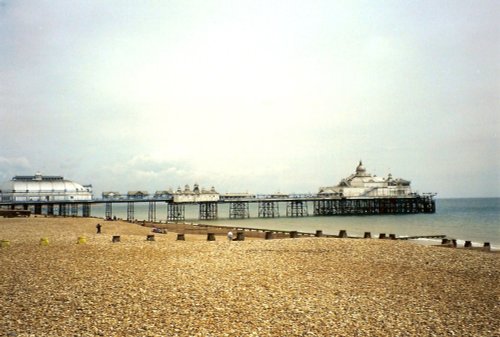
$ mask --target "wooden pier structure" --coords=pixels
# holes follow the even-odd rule
[[[157,203],[166,204],[166,215],[167,221],[182,221],[186,219],[186,205],[199,205],[198,220],[214,220],[219,218],[219,205],[226,204],[229,210],[228,219],[243,219],[250,218],[249,204],[257,204],[257,217],[263,218],[319,216],[326,216],[402,214],[435,213],[436,209],[434,195],[416,195],[401,197],[363,198],[321,197],[313,194],[309,195],[300,195],[277,196],[271,195],[259,195],[249,198],[221,198],[216,201],[182,202],[174,202],[172,196],[133,198],[124,195],[110,199],[99,199],[72,201],[0,201],[0,209],[7,210],[30,210],[32,214],[54,216],[80,216],[87,217],[91,216],[91,205],[105,204],[105,216],[108,220],[113,218],[113,205],[119,203],[127,205],[127,221],[135,221],[135,204],[140,203],[148,203],[148,221],[156,221],[157,213]],[[285,214],[280,214],[280,205],[285,205]],[[308,211],[312,205],[312,214]]]

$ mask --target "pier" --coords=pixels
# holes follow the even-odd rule
[[[120,195],[108,199],[104,198],[87,200],[69,201],[42,200],[20,201],[0,201],[0,210],[22,210],[24,215],[29,210],[32,214],[54,216],[77,216],[90,217],[92,213],[92,205],[105,204],[105,218],[110,219],[114,218],[113,205],[118,204],[127,204],[127,221],[135,221],[135,206],[139,203],[148,205],[148,221],[157,221],[158,204],[166,205],[166,221],[182,221],[186,219],[186,205],[198,205],[198,220],[215,220],[220,218],[219,205],[228,205],[229,212],[221,218],[238,219],[246,219],[251,217],[249,204],[257,204],[257,218],[264,218],[320,216],[373,215],[398,214],[435,213],[435,201],[432,195],[414,195],[410,197],[364,198],[325,197],[312,194],[291,195],[259,195],[237,198],[226,198],[222,195],[217,201],[175,201],[172,195],[156,196],[131,197],[127,195]],[[17,213],[3,212],[8,215]]]

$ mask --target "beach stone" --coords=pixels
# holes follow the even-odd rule
[[[29,219],[0,220],[0,238],[15,242],[14,250],[0,252],[2,303],[0,307],[0,335],[15,332],[20,336],[254,336],[262,337],[287,336],[496,336],[500,320],[498,313],[498,281],[500,277],[500,261],[496,252],[485,252],[480,249],[445,249],[435,246],[423,246],[404,240],[367,240],[303,237],[293,240],[263,240],[264,233],[247,234],[246,240],[237,244],[210,243],[206,241],[206,228],[185,227],[180,224],[171,224],[167,233],[155,245],[143,240],[152,229],[120,220],[106,225],[111,233],[120,233],[125,241],[119,245],[109,245],[109,237],[96,235],[92,219],[63,218]],[[190,240],[182,244],[167,244],[175,240],[177,231],[188,229]],[[92,242],[84,247],[75,247],[75,238],[83,233],[91,234]],[[50,249],[40,249],[37,240],[45,235],[52,240]],[[220,227],[214,234],[223,236],[228,229]]]

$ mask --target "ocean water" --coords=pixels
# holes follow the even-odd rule
[[[197,205],[186,205],[186,222],[202,223],[212,225],[216,224],[276,230],[293,230],[313,233],[317,230],[321,230],[326,234],[337,234],[341,230],[346,230],[349,235],[362,237],[365,232],[371,232],[372,237],[378,237],[378,233],[394,234],[401,236],[445,235],[449,238],[457,240],[459,247],[466,240],[472,241],[473,246],[482,246],[484,242],[490,242],[492,249],[500,250],[500,198],[485,198],[441,199],[437,198],[436,203],[436,213],[431,214],[376,215],[366,216],[311,216],[293,218],[285,217],[286,211],[286,203],[279,203],[279,212],[282,217],[268,218],[257,218],[258,212],[257,204],[251,203],[249,207],[250,219],[229,219],[229,205],[219,205],[218,212],[219,220],[198,220],[198,214],[199,210]],[[148,203],[137,203],[134,209],[134,218],[138,220],[148,220]],[[113,204],[113,215],[119,218],[127,218],[127,204]],[[165,203],[157,203],[156,214],[156,220],[166,222],[167,208]],[[105,217],[104,205],[93,205],[92,210],[92,216]],[[313,204],[308,203],[308,213],[313,214]],[[434,243],[438,243],[442,240],[438,239]]]

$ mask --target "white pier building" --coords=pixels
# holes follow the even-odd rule
[[[414,197],[410,185],[410,181],[400,178],[394,179],[390,173],[389,173],[387,177],[380,177],[374,176],[368,173],[367,172],[361,161],[360,161],[355,173],[346,178],[342,179],[339,184],[334,186],[320,187],[318,195],[321,196],[334,196],[350,198],[375,198],[398,197]]]
[[[92,199],[92,185],[84,185],[65,179],[61,176],[44,176],[40,173],[37,173],[33,176],[14,176],[1,190],[1,201],[21,202],[26,201],[80,201]]]
[[[213,186],[210,190],[203,189],[205,188],[200,189],[199,185],[195,184],[192,191],[187,184],[183,190],[179,187],[177,191],[173,193],[173,199],[174,203],[186,203],[209,202],[218,202],[220,197],[218,193]]]

